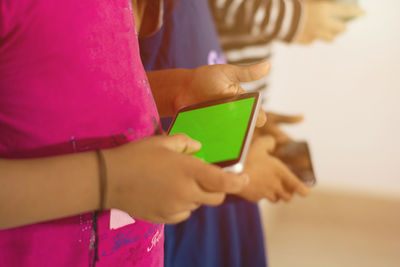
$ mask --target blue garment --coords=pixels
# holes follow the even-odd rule
[[[229,196],[223,205],[216,207],[208,207],[204,206],[193,212],[191,216],[187,221],[174,225],[165,226],[165,267],[219,267],[223,266],[236,267],[266,267],[266,262],[261,222],[257,205],[233,196]],[[170,11],[167,6],[164,18],[164,23],[160,31],[149,38],[143,39],[140,42],[142,60],[146,70],[154,70],[172,68],[194,68],[209,64],[224,63],[224,58],[220,46],[208,5],[207,0],[182,0],[176,2],[174,7]]]

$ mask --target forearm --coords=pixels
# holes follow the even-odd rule
[[[65,217],[89,211],[95,210],[99,208],[99,190],[98,167],[97,159],[94,152],[80,153],[46,158],[14,160],[0,159],[0,229],[8,228]]]
[[[184,69],[168,69],[170,70],[151,71],[147,73],[153,96],[155,100],[159,113],[161,117],[175,115],[175,113],[179,107],[176,105],[177,101],[176,102],[175,96],[188,85],[188,73],[192,70]]]

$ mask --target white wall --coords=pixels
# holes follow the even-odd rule
[[[306,120],[299,126],[287,128],[295,137],[309,140],[319,181],[319,186],[323,187],[365,191],[381,194],[389,194],[400,195],[400,0],[363,0],[360,5],[368,12],[365,17],[349,23],[347,32],[331,44],[319,42],[308,47],[276,45],[274,51],[274,58],[272,62],[271,85],[268,97],[267,108],[287,112],[299,112],[305,114]]]

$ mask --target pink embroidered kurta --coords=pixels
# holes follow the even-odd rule
[[[130,0],[70,0],[66,1],[44,0],[0,0],[0,158],[28,158],[57,155],[113,147],[154,134],[158,124],[159,119],[146,76],[141,64],[132,8]],[[78,267],[92,265],[94,254],[93,212],[62,219],[0,231],[0,266],[69,266]],[[100,213],[98,219],[98,260],[95,266],[163,266],[163,225],[154,224],[135,219],[120,211],[114,210]]]

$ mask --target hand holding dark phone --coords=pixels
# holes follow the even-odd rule
[[[280,159],[284,163],[285,163],[292,172],[304,183],[308,186],[312,186],[316,184],[316,179],[313,168],[312,163],[311,157],[309,149],[307,142],[303,141],[291,141],[278,145],[273,153],[273,155]]]

